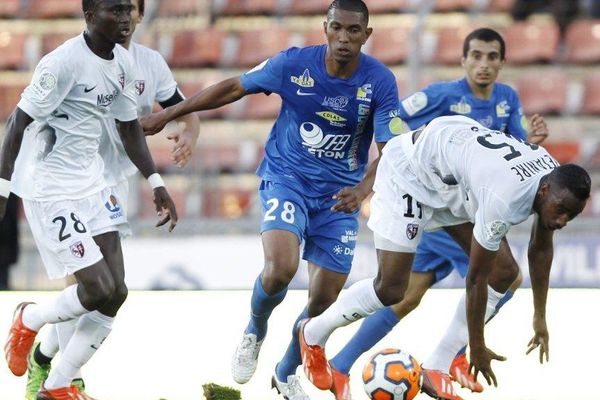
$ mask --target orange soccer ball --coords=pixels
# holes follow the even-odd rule
[[[384,349],[374,354],[366,364],[363,369],[362,376],[365,390],[370,399],[375,400],[412,400],[418,393],[420,389],[421,375],[421,367],[414,357],[407,353],[397,349]]]

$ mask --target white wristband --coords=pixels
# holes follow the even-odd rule
[[[153,190],[157,188],[162,186],[163,187],[165,186],[164,182],[162,178],[159,173],[155,173],[151,175],[147,178],[147,179],[151,186]]]
[[[10,181],[2,178],[0,178],[0,196],[5,197],[3,198],[8,198],[10,194]]]

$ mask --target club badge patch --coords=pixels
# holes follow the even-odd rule
[[[410,240],[414,239],[417,235],[418,233],[419,225],[417,224],[410,223],[409,225],[408,223],[406,230],[406,234],[409,240]]]
[[[78,241],[70,246],[70,249],[73,255],[78,258],[82,258],[84,256],[85,252],[84,246],[82,242]]]
[[[145,88],[145,80],[136,80],[135,83],[135,88],[137,95],[141,95],[144,92]]]

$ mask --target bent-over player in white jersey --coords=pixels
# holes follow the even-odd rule
[[[572,164],[560,166],[541,146],[524,142],[497,131],[490,130],[471,119],[461,116],[435,118],[425,129],[401,135],[389,141],[384,150],[377,171],[368,226],[373,230],[379,268],[378,277],[357,282],[321,315],[299,323],[301,348],[305,371],[310,380],[323,378],[330,373],[324,351],[325,342],[333,331],[402,299],[407,286],[416,247],[424,230],[445,228],[470,256],[466,298],[467,312],[462,318],[468,327],[471,366],[476,376],[480,371],[489,384],[497,382],[490,365],[492,359],[504,359],[487,348],[483,336],[485,315],[492,311],[502,294],[488,293],[488,279],[498,268],[498,263],[511,263],[512,256],[505,236],[511,227],[524,221],[532,214],[536,214],[529,246],[530,272],[534,297],[534,335],[529,345],[529,351],[540,346],[540,359],[548,353],[548,334],[545,318],[545,306],[552,258],[553,232],[562,228],[583,210],[589,197],[591,182],[588,173],[582,168]],[[445,352],[445,360],[428,360],[422,365],[426,368],[446,371],[463,342]],[[429,383],[424,380],[422,389],[427,392]]]
[[[156,101],[164,108],[178,103],[184,99],[167,64],[159,53],[147,47],[132,42],[133,35],[138,24],[142,22],[145,8],[145,0],[132,0],[131,28],[123,45],[128,50],[134,62],[136,70],[135,85],[138,117],[150,114]],[[128,211],[127,201],[129,188],[128,177],[138,171],[127,156],[114,121],[104,120],[103,125],[109,135],[102,135],[99,151],[104,163],[104,178],[111,193],[117,200],[121,211],[126,219]],[[52,360],[59,350],[65,348],[76,327],[77,319],[57,323],[39,343],[35,344],[30,352],[25,396],[27,400],[35,400],[42,383],[48,376]],[[189,114],[177,119],[179,130],[169,133],[167,137],[175,142],[172,151],[173,161],[182,167],[189,161],[199,134],[199,118],[194,114]],[[128,223],[119,224],[119,232],[122,239],[132,234]],[[79,370],[73,382],[82,392],[86,389]],[[67,285],[76,283],[74,277],[67,276]]]
[[[76,329],[57,366],[49,375],[38,394],[38,399],[90,398],[71,385],[76,371],[89,360],[110,332],[115,315],[127,297],[122,256],[117,226],[126,221],[117,201],[107,188],[103,175],[104,166],[98,151],[100,140],[105,133],[102,121],[117,121],[126,153],[153,187],[156,209],[161,218],[157,225],[163,225],[171,220],[170,231],[177,222],[176,210],[154,165],[137,119],[134,66],[128,52],[115,44],[124,42],[130,29],[132,7],[129,0],[83,0],[83,6],[87,27],[83,34],[66,42],[41,60],[15,111],[9,120],[0,158],[0,217],[4,212],[12,173],[26,127],[34,120],[47,124],[56,136],[34,164],[27,191],[30,197],[24,201],[26,215],[49,276],[54,279],[74,274],[78,284],[68,287],[50,302],[38,304],[23,302],[17,307],[5,349],[9,369],[17,376],[23,375],[27,368],[27,357],[37,333],[43,325],[79,318]],[[15,182],[17,187],[25,182]]]

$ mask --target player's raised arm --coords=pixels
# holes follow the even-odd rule
[[[539,358],[540,363],[549,360],[549,335],[546,323],[546,305],[551,265],[553,257],[553,231],[544,228],[536,215],[532,229],[528,252],[529,268],[533,293],[534,309],[533,325],[534,335],[528,344],[527,355],[536,348],[540,347]]]
[[[140,120],[144,130],[147,135],[155,134],[161,131],[167,123],[181,116],[197,111],[212,109],[231,103],[243,97],[247,93],[241,82],[240,77],[233,77],[220,82],[205,89],[177,104],[169,107],[159,112],[145,117]]]
[[[10,194],[10,180],[13,172],[16,159],[20,149],[25,128],[34,120],[26,113],[16,106],[7,123],[5,136],[2,144],[2,148],[0,152],[0,221],[4,218],[8,198]]]
[[[157,171],[148,148],[142,129],[137,119],[125,122],[117,121],[118,127],[125,150],[130,159],[149,182],[152,187],[154,194],[154,201],[158,215],[161,219],[156,226],[161,226],[170,221],[169,231],[172,231],[176,226],[178,218],[175,206],[166,189],[163,181]]]

